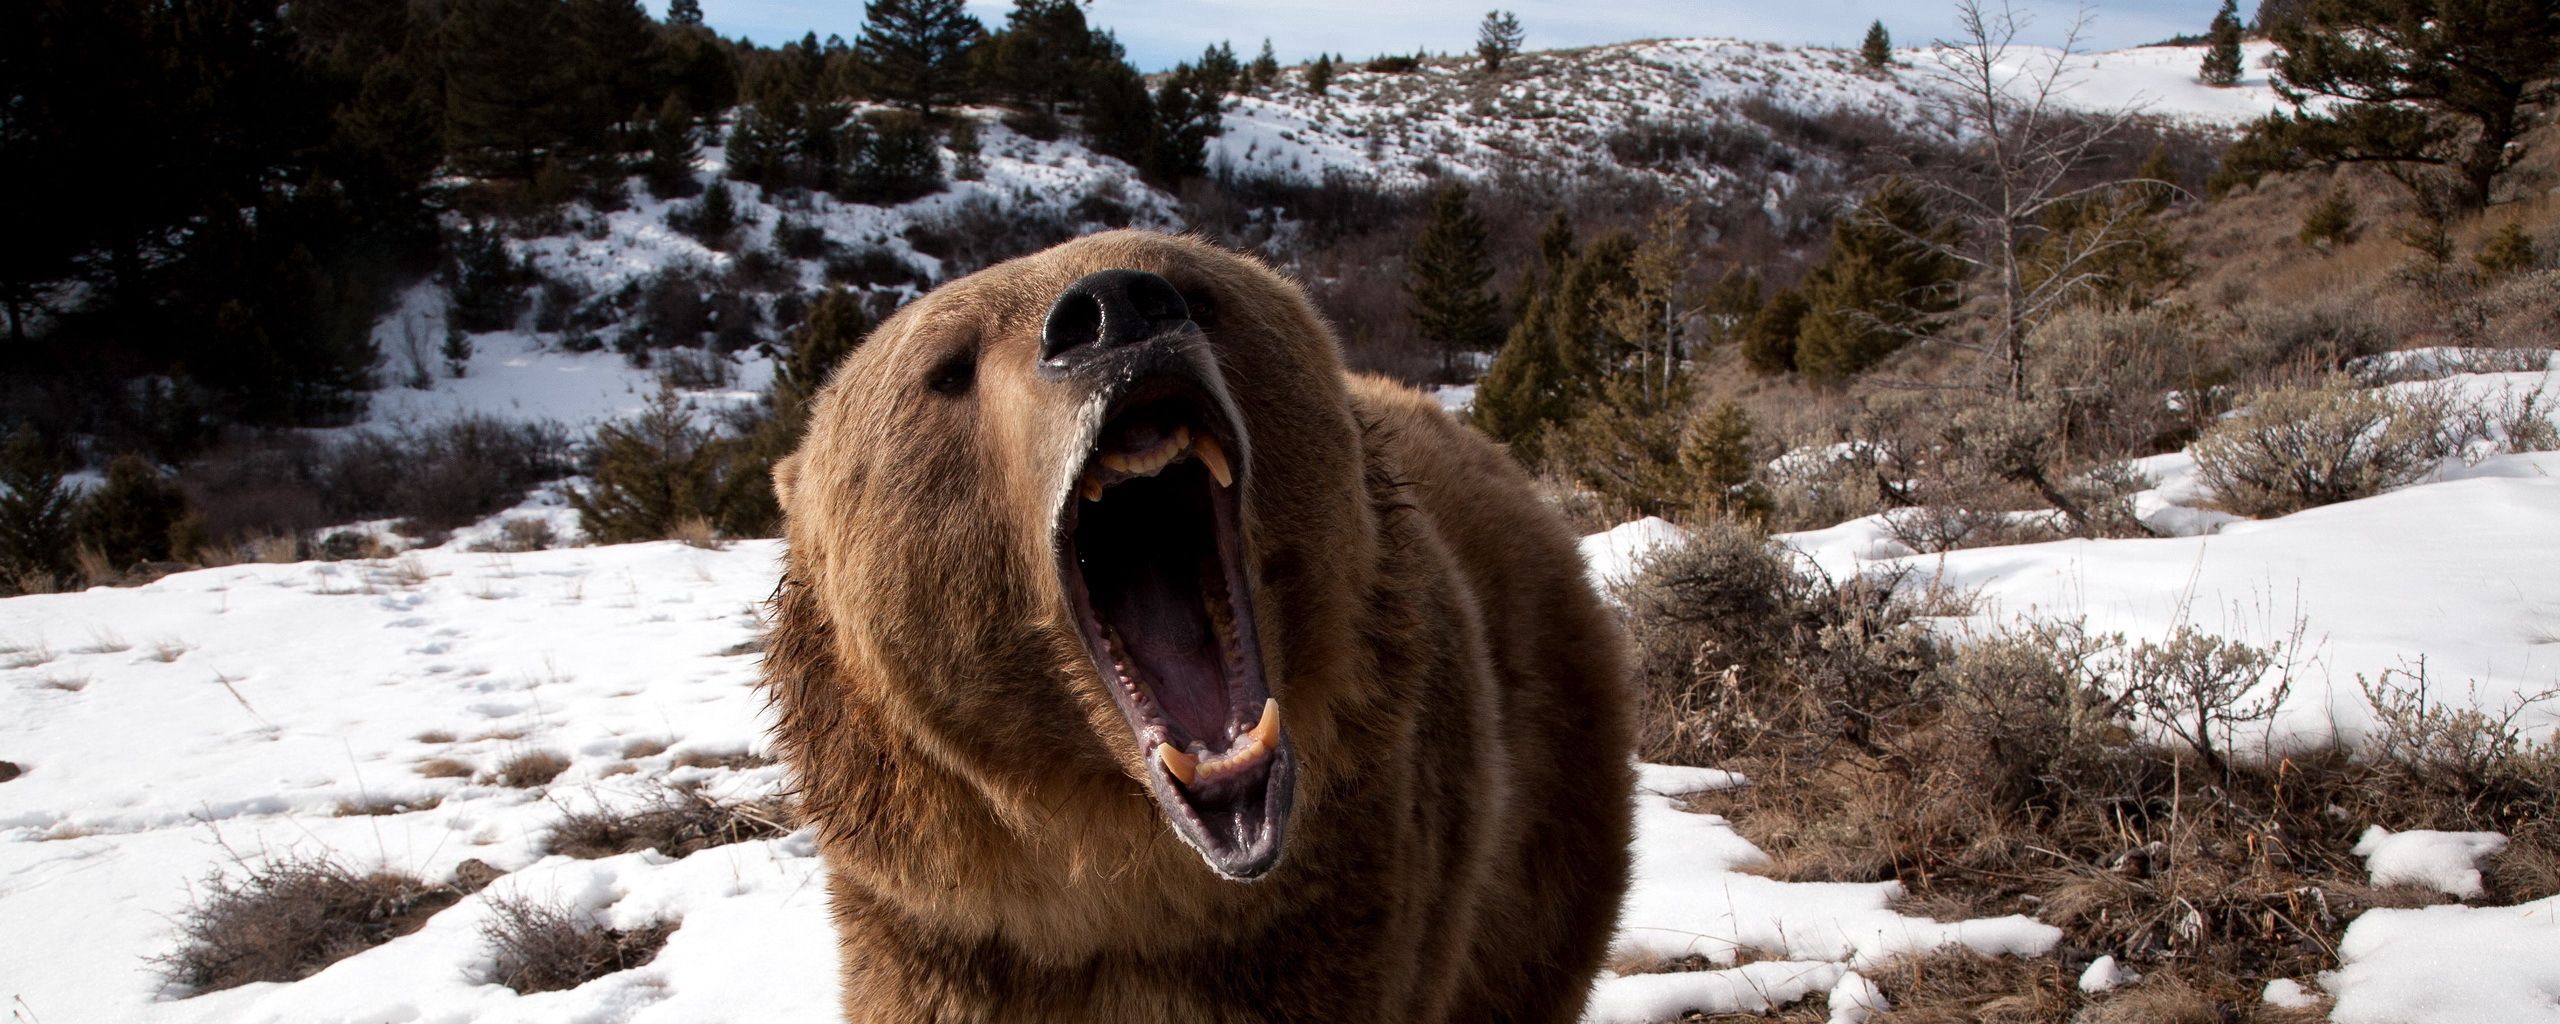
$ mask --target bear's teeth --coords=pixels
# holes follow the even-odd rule
[[[1080,491],[1083,498],[1089,502],[1100,502],[1105,486],[1099,476],[1089,472],[1080,480]]]
[[[1170,774],[1185,785],[1191,785],[1197,777],[1199,759],[1175,747],[1168,742],[1160,742],[1154,752]]]
[[[1277,747],[1280,718],[1275,698],[1267,698],[1258,723],[1246,734],[1264,747]]]
[[[1233,482],[1232,470],[1225,452],[1215,437],[1204,433],[1191,440],[1191,451],[1210,472],[1220,487],[1231,487]]]

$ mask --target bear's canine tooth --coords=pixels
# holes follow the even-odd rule
[[[1104,484],[1098,476],[1089,472],[1081,478],[1079,487],[1082,497],[1089,502],[1100,502],[1104,489]]]
[[[1201,461],[1222,488],[1231,487],[1233,482],[1232,470],[1227,455],[1222,446],[1213,435],[1203,433],[1192,439],[1190,449],[1193,455]]]
[[[1280,719],[1276,698],[1266,698],[1259,721],[1246,734],[1266,747],[1277,747]]]
[[[1199,759],[1167,742],[1159,742],[1155,752],[1157,757],[1171,775],[1187,786],[1192,784],[1197,776]]]

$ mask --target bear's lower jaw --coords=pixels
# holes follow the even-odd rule
[[[1223,878],[1259,878],[1277,864],[1297,773],[1280,706],[1266,685],[1245,558],[1233,451],[1242,452],[1234,423],[1208,424],[1199,403],[1154,401],[1116,414],[1101,427],[1062,522],[1059,569],[1074,617],[1096,669],[1127,720],[1145,784],[1173,830]]]

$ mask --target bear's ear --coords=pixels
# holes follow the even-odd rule
[[[795,452],[775,462],[772,472],[773,482],[778,504],[787,511],[792,503],[792,493],[799,473],[801,453]]]

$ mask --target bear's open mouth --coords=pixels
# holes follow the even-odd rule
[[[1082,467],[1062,521],[1061,574],[1088,652],[1126,718],[1146,765],[1148,785],[1173,827],[1223,877],[1251,880],[1275,866],[1293,793],[1294,761],[1277,705],[1264,680],[1239,523],[1240,432],[1208,402],[1179,389],[1123,399],[1104,421]]]

